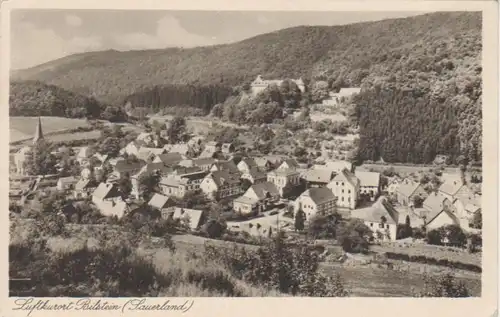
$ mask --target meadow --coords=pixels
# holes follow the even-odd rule
[[[39,117],[12,117],[9,118],[10,139],[10,143],[31,139],[34,135]],[[80,128],[86,128],[90,126],[85,119],[74,119],[59,117],[41,117],[42,128],[45,135],[49,135],[55,133]]]

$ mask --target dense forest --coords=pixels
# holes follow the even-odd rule
[[[98,118],[104,110],[105,106],[92,97],[88,97],[74,93],[53,85],[49,85],[36,81],[26,81],[22,82],[11,82],[10,89],[9,112],[11,116],[57,116],[75,118],[85,117],[94,118]]]
[[[234,93],[232,87],[219,84],[207,85],[189,84],[191,85],[172,85],[156,86],[151,89],[140,91],[130,95],[124,99],[124,104],[130,104],[131,108],[141,107],[145,107],[150,111],[156,113],[163,109],[173,107],[186,106],[201,109],[205,115],[208,114],[214,105],[223,102]]]
[[[312,78],[321,77],[334,81],[341,77],[347,86],[359,86],[368,75],[373,78],[390,75],[398,64],[412,63],[416,60],[435,56],[435,51],[425,48],[431,43],[441,43],[441,55],[448,49],[465,52],[472,47],[452,45],[457,37],[474,36],[481,40],[481,14],[472,12],[428,14],[414,17],[338,26],[300,26],[261,35],[232,44],[186,49],[175,48],[121,52],[113,50],[78,54],[60,59],[29,69],[16,72],[13,76],[18,79],[35,79],[83,94],[95,94],[97,99],[116,104],[137,91],[149,89],[160,84],[180,84],[197,83],[204,84],[222,83],[233,86],[242,85],[251,81],[259,74],[268,78]]]

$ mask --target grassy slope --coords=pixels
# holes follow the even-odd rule
[[[57,85],[69,90],[86,94],[94,93],[100,99],[116,103],[127,95],[143,88],[165,83],[190,83],[194,82],[209,83],[224,81],[234,85],[250,81],[258,74],[271,77],[308,77],[323,75],[334,79],[341,74],[349,84],[359,85],[364,76],[360,73],[368,72],[372,80],[389,74],[400,60],[405,63],[405,57],[415,51],[426,56],[434,56],[435,52],[422,50],[426,43],[441,43],[448,48],[456,36],[471,35],[481,38],[481,14],[471,13],[436,13],[416,17],[340,26],[296,27],[261,35],[233,44],[187,49],[172,48],[160,50],[130,51],[126,52],[108,51],[79,54],[57,60],[26,70],[16,72],[15,79],[34,79]]]

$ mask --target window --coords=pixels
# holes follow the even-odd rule
[[[337,187],[339,184],[339,182],[336,182]]]
[[[342,201],[344,201],[344,197],[342,197]]]
[[[373,227],[373,223],[370,223],[370,227]]]
[[[351,192],[351,190],[348,190],[349,195]]]
[[[343,181],[341,185],[344,186],[344,182]]]
[[[389,225],[387,223],[386,228],[387,229],[389,229]]]
[[[342,193],[344,193],[344,189],[342,189]]]

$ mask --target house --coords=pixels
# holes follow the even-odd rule
[[[92,155],[92,151],[90,147],[86,146],[81,148],[80,149],[76,157],[77,162],[81,165],[83,165],[88,162],[88,161]]]
[[[292,189],[301,185],[300,180],[300,172],[294,169],[275,169],[267,174],[267,181],[274,184],[278,189],[282,197],[285,197],[289,195],[286,189]]]
[[[162,148],[141,147],[138,151],[137,158],[144,161],[149,162],[153,162],[155,158],[159,155],[166,153],[166,149]]]
[[[267,182],[264,182],[252,185],[245,193],[244,195],[233,200],[233,210],[242,214],[258,213],[264,211],[271,205],[279,201],[280,197],[280,193],[277,187],[273,183]]]
[[[242,173],[247,173],[252,169],[258,168],[258,166],[254,158],[243,158],[237,165],[238,170]]]
[[[217,161],[218,160],[216,160],[212,158],[197,158],[199,159],[195,159],[192,161],[193,165],[194,166],[199,168],[204,171],[206,171],[208,172]]]
[[[221,199],[233,197],[241,194],[242,190],[239,175],[236,175],[224,170],[219,171],[214,171],[207,175],[200,185],[201,190],[211,199]]]
[[[217,155],[215,154],[221,151],[221,146],[222,146],[219,142],[213,141],[209,141],[211,142],[206,143],[204,148],[202,152],[199,156],[198,158],[213,158]]]
[[[299,164],[293,159],[285,159],[278,167],[277,169],[281,170],[292,169],[296,169],[300,168]]]
[[[264,170],[262,171],[267,171],[271,170],[274,166],[274,165],[270,160],[265,157],[255,157],[254,160],[256,163],[259,169]]]
[[[339,207],[353,209],[355,208],[357,203],[360,187],[360,183],[356,176],[347,169],[345,168],[339,172],[327,186],[333,193],[337,198],[337,206]]]
[[[310,169],[302,173],[301,178],[305,181],[306,185],[307,188],[316,187],[324,187],[328,185],[333,178],[335,174],[330,170],[314,169]]]
[[[277,79],[273,80],[267,80],[263,79],[261,75],[258,75],[255,80],[251,83],[251,91],[253,95],[257,95],[259,93],[263,91],[267,88],[272,85],[277,85],[278,87],[282,84],[284,80]],[[302,79],[300,78],[298,79],[291,79],[291,81],[295,83],[300,91],[303,92],[305,91],[305,85]]]
[[[159,210],[162,214],[163,217],[163,213],[168,211],[170,207],[174,207],[175,203],[172,198],[158,193],[155,193],[150,200],[149,199],[148,205],[154,208]]]
[[[467,198],[472,196],[473,195],[469,189],[461,180],[457,179],[447,179],[439,188],[439,192],[440,192],[447,197],[450,201],[454,201],[455,199],[460,197]]]
[[[315,165],[315,168],[323,169],[327,169],[332,171],[336,173],[340,173],[342,170],[346,169],[350,172],[354,171],[353,170],[353,166],[351,162],[345,161],[340,160],[338,161],[326,161],[324,165]]]
[[[389,178],[387,184],[385,188],[385,191],[390,195],[395,195],[397,190],[397,189],[402,181],[402,179],[397,176],[394,176]]]
[[[398,187],[396,191],[396,198],[399,204],[403,206],[413,206],[413,200],[415,196],[420,196],[424,200],[426,193],[423,187],[420,183],[416,183],[408,181],[407,182],[403,181]]]
[[[143,142],[147,144],[151,144],[154,142],[155,138],[153,134],[154,133],[146,132],[142,132],[136,137],[136,141]]]
[[[480,231],[472,227],[472,221],[476,213],[481,212],[481,208],[477,201],[474,200],[474,199],[458,198],[453,201],[453,209],[455,212],[456,217],[461,228],[466,231],[471,232],[475,232]]]
[[[362,220],[368,228],[370,228],[374,234],[374,238],[381,240],[396,240],[397,232],[397,225],[399,222],[399,214],[386,198],[387,197],[381,196],[372,206],[365,208],[353,210],[350,217]]]
[[[322,104],[326,106],[336,106],[342,104],[351,98],[355,95],[360,93],[361,89],[361,88],[356,87],[353,87],[349,88],[341,88],[339,92],[337,93],[330,92],[329,95],[327,99],[323,100]]]
[[[131,155],[138,157],[139,151],[142,146],[147,146],[147,143],[146,143],[142,141],[135,140],[130,142],[124,148],[120,150],[120,154],[123,155],[125,154],[130,156]]]
[[[113,169],[113,172],[109,175],[108,180],[110,182],[115,182],[124,177],[128,175],[129,176],[134,175],[140,171],[147,162],[140,160],[122,160],[117,162]]]
[[[191,192],[195,192],[200,190],[200,185],[207,174],[208,173],[197,168],[176,168],[174,172],[165,177],[161,177],[159,182],[159,186],[163,194],[170,196],[181,198],[185,196],[186,193]]]
[[[166,212],[162,213],[162,217],[166,219],[166,218],[171,217],[175,220],[178,220],[187,224],[191,230],[196,230],[203,224],[204,218],[204,214],[202,210],[191,209],[176,207],[170,207]]]
[[[173,166],[178,164],[183,160],[186,158],[182,155],[178,153],[163,153],[161,154],[157,154],[153,160],[152,162],[155,163],[162,163],[166,165]]]
[[[241,176],[241,180],[245,179],[249,181],[250,183],[255,184],[259,183],[264,182],[267,180],[267,174],[261,171],[257,168],[253,168],[246,172],[244,172]]]
[[[221,152],[226,155],[227,155],[234,152],[235,148],[233,144],[231,143],[223,143],[221,147]]]
[[[89,197],[95,190],[96,189],[98,184],[95,180],[82,178],[75,184],[74,191],[74,195],[75,199],[81,199]]]
[[[235,163],[231,160],[227,161],[218,161],[213,164],[210,169],[210,171],[226,171],[232,174],[234,174],[240,176],[241,174],[238,168]]]
[[[169,153],[178,153],[184,156],[189,156],[192,152],[192,151],[191,147],[187,144],[175,144],[170,148]]]
[[[125,215],[127,207],[126,203],[123,200],[120,192],[117,185],[109,183],[100,183],[98,187],[95,190],[92,195],[92,201],[104,216],[115,216],[121,218]]]
[[[76,177],[72,176],[68,177],[60,178],[59,179],[56,186],[57,186],[57,189],[61,191],[72,190],[77,182],[78,182],[78,179]]]
[[[454,225],[459,225],[458,219],[455,213],[455,208],[450,200],[446,196],[439,192],[435,192],[430,194],[423,202],[423,207],[425,210],[421,215],[425,220],[424,224],[428,230],[438,228],[442,226],[456,224]]]
[[[333,213],[335,210],[336,202],[337,198],[330,189],[323,187],[319,188],[311,188],[307,190],[303,193],[295,200],[294,207],[295,213],[300,209],[302,209],[306,215],[306,219],[310,219],[310,217],[316,214],[326,214]]]
[[[355,171],[355,176],[359,179],[360,183],[360,194],[369,196],[373,200],[378,196],[380,189],[380,173],[363,171]]]
[[[140,193],[139,192],[139,180],[141,176],[151,174],[155,174],[159,176],[163,175],[167,175],[176,170],[172,167],[168,166],[161,162],[159,163],[150,163],[145,165],[135,174],[130,177],[131,182],[132,186],[131,196],[138,198]]]

